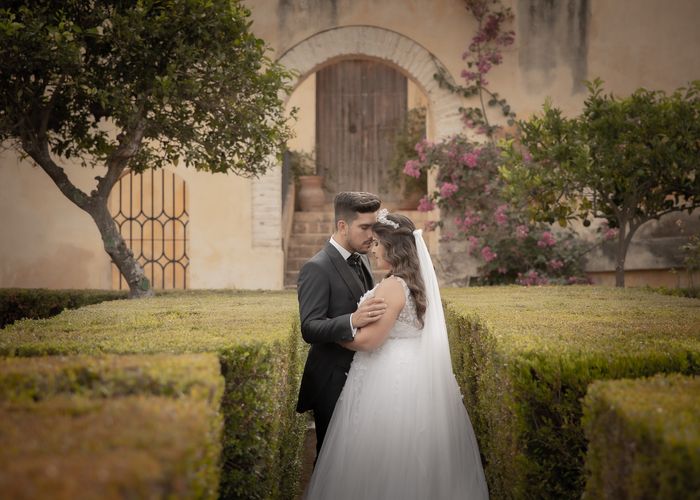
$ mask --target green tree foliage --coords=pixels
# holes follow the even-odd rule
[[[629,244],[637,229],[646,222],[672,212],[686,210],[690,213],[700,205],[700,80],[669,95],[663,92],[639,89],[626,98],[603,93],[601,80],[588,83],[589,93],[581,115],[571,118],[564,117],[560,110],[546,102],[542,113],[519,123],[522,132],[519,146],[513,140],[505,143],[505,163],[500,170],[508,184],[510,195],[515,199],[526,199],[529,204],[531,217],[536,220],[557,221],[564,227],[573,220],[581,220],[587,227],[593,218],[604,218],[611,229],[616,231],[616,286],[624,286],[624,263]]]
[[[127,168],[137,172],[181,163],[199,170],[253,176],[264,173],[290,133],[286,124],[280,91],[288,90],[289,73],[266,57],[267,45],[250,32],[249,10],[233,0],[144,0],[133,2],[99,0],[7,1],[0,10],[0,140],[29,157],[47,173],[67,198],[91,215],[98,226],[107,251],[129,283],[132,297],[149,293],[150,283],[126,246],[108,212],[106,202],[113,185]],[[108,172],[97,178],[96,188],[89,195],[72,184],[61,165],[67,159],[74,159],[84,166],[105,166]]]

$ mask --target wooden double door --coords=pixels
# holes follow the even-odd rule
[[[344,60],[318,70],[316,78],[316,156],[319,173],[325,177],[325,187],[329,200],[338,191],[368,191],[378,194],[384,202],[397,200],[401,194],[389,174],[390,164],[394,155],[395,138],[405,119],[407,110],[407,79],[398,71],[382,63],[368,60]]]

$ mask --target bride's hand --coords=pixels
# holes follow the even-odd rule
[[[356,328],[361,328],[380,319],[387,309],[387,307],[384,298],[370,298],[362,302],[357,309],[352,315],[352,325]]]

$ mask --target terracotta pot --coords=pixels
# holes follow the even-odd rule
[[[325,194],[322,187],[323,177],[316,175],[309,176],[299,176],[299,181],[300,185],[298,195],[299,206],[301,211],[307,211],[322,210],[325,203]]]

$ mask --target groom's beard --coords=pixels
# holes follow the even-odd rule
[[[373,240],[370,239],[369,241],[363,243],[361,248],[355,249],[355,252],[365,255],[369,253],[371,249],[371,247]]]

